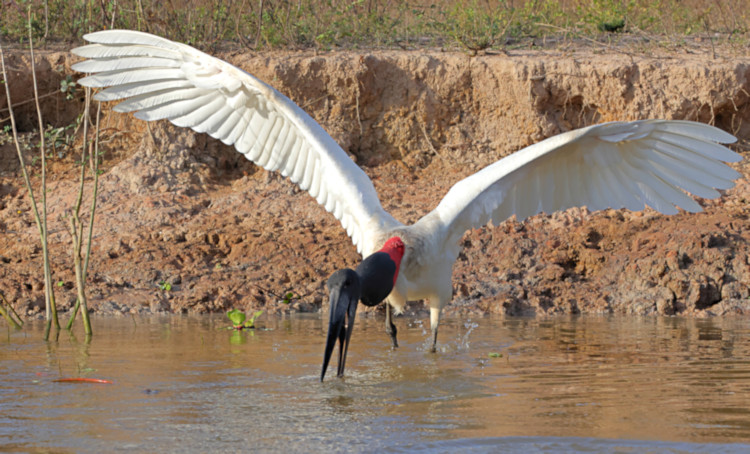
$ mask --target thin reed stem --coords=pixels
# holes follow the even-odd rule
[[[32,76],[35,102],[37,111],[40,139],[41,171],[41,202],[42,206],[41,223],[41,237],[43,261],[44,272],[45,292],[46,314],[47,324],[52,323],[56,329],[60,329],[51,277],[51,269],[49,260],[48,241],[47,211],[46,192],[46,160],[44,127],[42,113],[39,101],[38,85],[36,76],[35,65],[34,49],[31,24],[31,8],[29,5],[28,12],[28,33],[31,61]]]

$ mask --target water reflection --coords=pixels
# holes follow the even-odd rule
[[[403,449],[473,449],[484,452],[487,448],[536,446],[536,450],[609,450],[613,446],[667,448],[700,452],[708,445],[691,443],[744,443],[750,439],[750,353],[747,341],[748,319],[617,318],[603,317],[535,319],[447,319],[442,326],[438,354],[425,351],[426,330],[421,320],[399,320],[401,349],[391,350],[379,318],[361,318],[349,352],[346,377],[319,383],[325,329],[320,317],[262,318],[257,332],[226,331],[223,317],[99,319],[93,342],[63,332],[56,341],[41,342],[42,324],[7,334],[0,346],[0,450],[63,450],[96,452],[126,449],[137,451],[237,451],[243,449],[302,451],[397,451]],[[74,385],[51,382],[58,377],[87,376],[111,379],[115,385]],[[712,444],[711,449],[745,450],[744,444]]]

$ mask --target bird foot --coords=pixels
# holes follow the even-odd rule
[[[392,348],[396,349],[397,347],[398,349],[398,344],[395,327],[393,327],[392,331],[390,330],[386,330],[388,335],[389,335],[392,342]]]
[[[387,320],[386,325],[386,333],[390,336],[392,343],[392,348],[398,348],[397,335],[397,329],[395,325],[391,322],[389,324]]]
[[[436,327],[432,329],[432,344],[430,350],[431,353],[436,353],[437,333],[437,329]]]

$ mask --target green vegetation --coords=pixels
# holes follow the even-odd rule
[[[95,216],[99,169],[99,109],[96,119],[93,148],[88,145],[90,120],[89,110],[92,93],[87,89],[84,110],[71,125],[56,128],[45,124],[42,114],[36,74],[36,65],[32,64],[32,78],[38,123],[37,136],[39,141],[37,146],[33,146],[30,136],[20,137],[16,126],[11,89],[12,80],[8,78],[2,46],[0,39],[0,66],[7,102],[10,124],[4,126],[0,138],[0,143],[12,141],[15,145],[26,189],[29,195],[31,207],[39,233],[42,251],[46,318],[45,340],[53,329],[60,330],[48,250],[46,159],[56,156],[61,158],[73,148],[74,138],[81,137],[80,183],[75,204],[65,217],[69,222],[69,232],[72,238],[73,267],[76,277],[77,299],[66,329],[70,329],[80,307],[87,339],[92,335],[85,292],[85,285],[92,240],[92,232]],[[16,19],[25,16],[30,60],[34,63],[34,36],[37,31],[31,12],[33,5],[28,2],[26,14],[21,11],[13,15]],[[91,206],[88,215],[88,233],[84,235],[85,221],[81,220],[81,208],[84,194],[87,167],[91,173],[93,181]],[[40,182],[37,192],[41,197],[38,203],[27,167],[35,168],[37,160],[41,163]],[[61,82],[61,90],[69,101],[73,100],[76,87],[70,76]],[[39,149],[38,155],[27,164],[23,153],[35,147]],[[1,313],[8,323],[16,326],[20,325],[3,309]],[[2,302],[12,310],[12,306],[3,297]],[[77,134],[83,124],[82,135]],[[61,287],[62,282],[58,281],[56,286]],[[6,9],[8,5],[4,4],[1,8]],[[20,321],[17,314],[11,313]],[[22,23],[16,25],[21,28]]]
[[[0,291],[0,315],[5,319],[9,326],[13,326],[14,328],[19,329],[23,327],[23,321],[18,315],[11,304],[7,301],[3,293]]]
[[[66,217],[68,221],[68,231],[72,239],[72,246],[73,264],[76,278],[77,298],[66,329],[70,330],[80,308],[81,309],[85,332],[87,336],[92,336],[92,330],[88,312],[87,299],[85,291],[85,286],[93,236],[93,228],[96,211],[96,203],[98,191],[98,178],[100,174],[99,163],[101,156],[99,149],[99,140],[101,109],[101,104],[97,102],[97,109],[93,141],[93,149],[87,155],[87,150],[91,150],[87,145],[89,121],[84,121],[81,159],[79,163],[80,167],[79,187],[76,201],[73,208]],[[87,233],[84,237],[85,223],[80,217],[86,178],[86,171],[88,167],[93,183],[91,190],[91,205],[89,210],[88,229]],[[78,118],[90,118],[91,90],[87,88],[85,105],[83,114]],[[86,249],[82,251],[84,239],[86,239]]]
[[[10,82],[7,75],[4,54],[0,46],[0,66],[2,70],[3,82],[5,88],[12,134],[20,164],[26,188],[28,192],[36,225],[38,229],[42,252],[46,315],[45,339],[48,339],[52,327],[59,331],[60,326],[56,307],[54,290],[52,284],[48,245],[47,211],[46,162],[45,134],[39,133],[39,144],[41,163],[41,182],[39,190],[42,199],[38,205],[26,166],[21,148],[13,110],[13,104],[11,95]],[[32,76],[36,108],[39,127],[37,131],[44,132],[44,125],[39,100],[38,86],[36,76],[35,66],[32,64]],[[35,61],[30,14],[28,22],[28,36],[31,62]]]
[[[146,31],[208,50],[223,47],[243,47],[256,50],[277,49],[385,47],[410,49],[428,47],[461,49],[474,53],[482,50],[545,45],[564,45],[569,42],[604,43],[623,37],[643,42],[680,44],[691,36],[732,44],[743,50],[750,42],[750,14],[746,0],[454,0],[442,2],[373,0],[172,0],[165,2],[152,0],[17,0],[0,3],[0,44],[15,43],[30,48],[58,43],[66,49],[79,44],[84,33],[109,28],[122,28]],[[98,115],[89,114],[90,103],[87,99],[85,110],[69,125],[54,127],[44,123],[40,112],[38,131],[18,134],[11,107],[8,118],[1,118],[0,145],[13,142],[16,146],[42,248],[48,326],[59,327],[47,247],[46,192],[46,159],[63,159],[76,143],[82,143],[80,183],[75,205],[68,216],[78,297],[69,328],[81,304],[87,335],[91,332],[87,314],[84,289],[89,259],[101,154],[98,148]],[[94,183],[87,231],[79,217],[85,180]],[[68,101],[74,102],[79,88],[71,75],[66,75],[58,88]],[[10,107],[12,80],[7,80],[0,46],[3,73],[1,82]],[[301,297],[290,291],[280,296],[266,291],[287,305]],[[29,176],[40,176],[37,203]],[[170,282],[162,281],[157,285],[165,293],[173,290]],[[9,304],[3,302],[1,314],[9,321],[12,314],[4,310]],[[38,94],[35,83],[35,101],[53,94]],[[37,156],[27,159],[32,149]],[[222,264],[216,263],[215,270],[222,270]]]
[[[747,44],[750,19],[746,0],[456,0],[442,2],[371,0],[215,0],[171,0],[167,2],[152,0],[20,0],[0,3],[0,36],[7,42],[27,42],[26,8],[30,7],[32,13],[30,25],[34,39],[46,42],[79,42],[83,33],[108,28],[122,28],[146,31],[204,48],[213,48],[228,42],[255,49],[283,48],[384,47],[400,47],[407,48],[433,46],[465,48],[472,51],[516,45],[524,46],[565,42],[577,38],[609,39],[613,35],[633,35],[648,41],[679,41],[686,36],[697,35]]]
[[[255,322],[258,317],[262,315],[263,311],[256,311],[251,318],[247,319],[246,313],[235,309],[227,311],[227,317],[229,318],[233,325],[230,329],[238,330],[249,329],[255,329]]]
[[[299,299],[302,297],[301,296],[295,293],[291,292],[287,292],[280,301],[284,304],[288,305],[295,300]]]

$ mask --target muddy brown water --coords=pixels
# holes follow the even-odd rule
[[[446,319],[442,325],[438,354],[426,352],[427,327],[421,319],[398,318],[401,348],[391,351],[379,317],[358,319],[343,380],[330,374],[323,384],[319,380],[325,329],[321,316],[263,317],[258,324],[266,329],[240,333],[222,330],[226,320],[217,316],[176,316],[161,318],[96,318],[94,339],[88,345],[80,335],[60,334],[55,341],[43,342],[41,323],[0,335],[0,452],[239,452],[245,450],[288,452],[354,452],[445,451],[490,452],[746,452],[750,447],[750,324],[749,318],[705,319],[618,317]],[[111,379],[112,384],[71,384],[52,381],[66,376]]]

